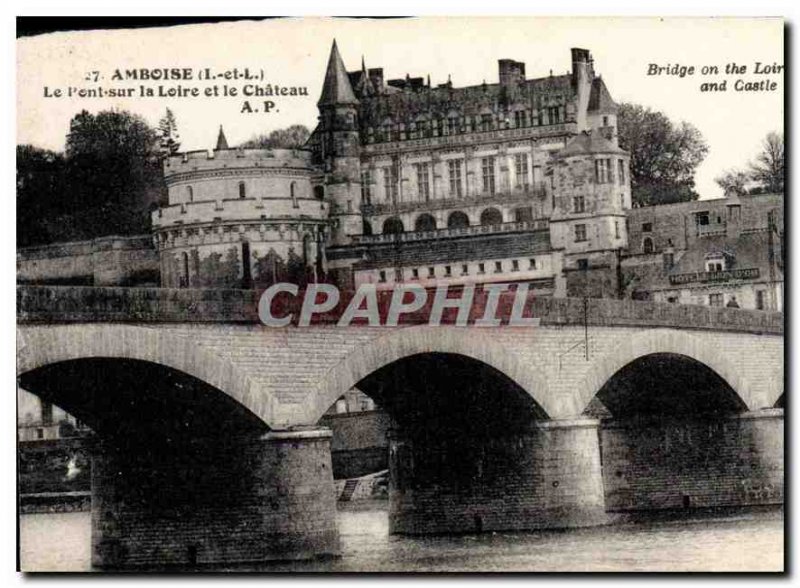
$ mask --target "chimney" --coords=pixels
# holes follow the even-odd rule
[[[579,132],[588,129],[588,118],[587,114],[592,83],[594,77],[593,62],[589,50],[578,48],[571,48],[572,62],[572,77],[571,82],[575,98],[576,112],[576,120]]]
[[[525,63],[516,61],[511,59],[498,59],[499,79],[500,85],[504,87],[513,87],[520,83],[525,81]]]

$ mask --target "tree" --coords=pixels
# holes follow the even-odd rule
[[[303,125],[293,125],[285,129],[279,129],[272,131],[269,135],[265,134],[256,135],[243,143],[238,147],[246,149],[270,149],[277,148],[290,149],[303,147],[307,141],[310,135],[308,128]]]
[[[699,198],[694,189],[694,176],[696,168],[703,160],[708,152],[708,147],[698,129],[687,122],[674,124],[664,114],[636,104],[621,103],[618,112],[618,129],[620,146],[631,153],[631,179],[633,204],[641,206],[693,200]]]
[[[761,186],[765,191],[773,193],[782,193],[784,189],[784,133],[770,132],[762,142],[762,150],[756,157],[755,161],[750,164],[751,178]]]
[[[177,128],[176,120],[171,109],[167,108],[165,116],[159,121],[158,128],[158,134],[160,142],[160,151],[163,157],[173,155],[179,151],[180,147],[180,137]]]
[[[65,159],[62,154],[29,145],[18,145],[16,151],[17,174],[16,178],[17,246],[25,246],[54,241],[65,235],[65,224],[58,221],[69,209],[65,205],[64,196],[67,184]]]
[[[71,189],[71,198],[75,212],[75,221],[82,227],[86,238],[110,234],[133,234],[149,231],[149,212],[153,204],[160,201],[164,192],[158,134],[139,116],[126,111],[100,111],[95,116],[84,110],[72,119],[66,142],[66,160]]]
[[[715,182],[721,187],[726,195],[730,193],[741,195],[748,193],[748,185],[751,180],[751,175],[747,172],[742,170],[733,169],[724,171],[719,177],[715,178]]]

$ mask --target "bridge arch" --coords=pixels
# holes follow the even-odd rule
[[[331,405],[345,392],[372,374],[400,360],[423,354],[444,354],[460,356],[479,362],[495,370],[522,389],[544,413],[547,419],[551,413],[547,381],[544,372],[521,361],[503,345],[482,332],[465,332],[463,328],[453,327],[433,327],[425,325],[393,330],[380,338],[369,341],[352,350],[347,356],[324,375],[299,409],[305,411],[304,415],[286,414],[284,418],[288,421],[311,424],[316,423]]]
[[[17,330],[17,375],[22,376],[35,370],[56,364],[86,360],[112,359],[142,362],[171,369],[184,374],[220,391],[251,413],[269,427],[271,418],[269,400],[258,393],[253,383],[228,360],[218,354],[195,343],[190,337],[174,334],[168,329],[143,327],[124,324],[78,324],[67,325],[28,326]]]
[[[592,400],[615,375],[626,366],[649,356],[668,355],[682,356],[696,362],[709,369],[722,379],[735,393],[748,410],[753,410],[757,402],[749,396],[750,389],[746,380],[735,363],[724,354],[700,338],[686,332],[667,329],[651,329],[636,333],[627,333],[619,338],[609,352],[595,359],[592,366],[582,380],[576,396],[578,414],[583,412]]]

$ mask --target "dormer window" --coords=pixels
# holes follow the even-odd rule
[[[714,255],[706,258],[705,267],[705,272],[720,272],[726,270],[726,261],[724,256],[720,255]]]

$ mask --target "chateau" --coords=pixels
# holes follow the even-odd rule
[[[632,209],[628,154],[617,145],[617,107],[587,49],[571,49],[571,68],[566,74],[527,78],[525,62],[499,59],[497,82],[455,89],[450,81],[433,86],[428,76],[385,79],[382,67],[347,70],[334,41],[318,101],[319,119],[305,149],[230,149],[221,127],[214,150],[182,153],[168,158],[163,166],[169,202],[152,213],[153,237],[117,237],[19,250],[18,282],[111,285],[158,285],[169,288],[263,288],[275,282],[332,282],[347,290],[369,282],[381,290],[402,282],[427,286],[497,283],[526,284],[535,295],[647,299],[655,301],[781,310],[783,303],[783,194],[734,197]]]

